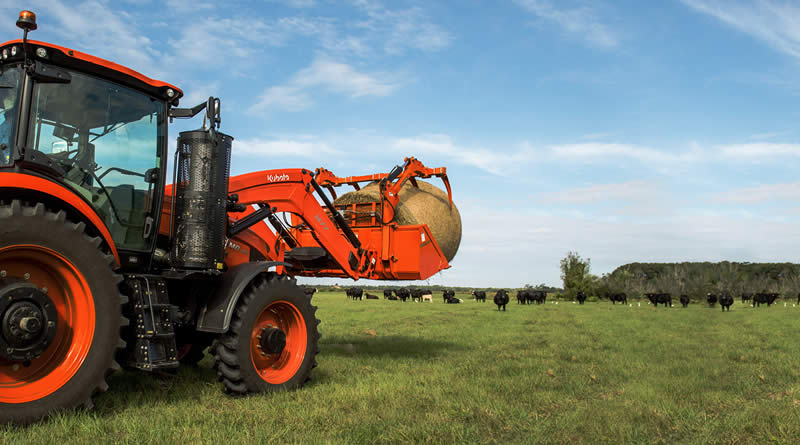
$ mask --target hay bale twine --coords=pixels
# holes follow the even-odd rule
[[[426,224],[449,262],[453,259],[458,250],[462,234],[462,226],[459,212],[455,205],[450,207],[447,193],[430,183],[417,179],[418,189],[409,180],[404,184],[399,194],[399,202],[395,212],[395,222],[400,225],[409,225]],[[336,199],[333,205],[342,205],[375,202],[380,200],[379,184],[374,181],[360,190],[347,193]]]

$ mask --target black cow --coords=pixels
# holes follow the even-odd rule
[[[498,310],[502,309],[504,311],[506,310],[506,306],[509,301],[509,297],[507,291],[503,289],[497,291],[493,301],[498,306]]]
[[[685,294],[681,294],[683,295],[680,295],[680,302],[684,308],[688,307],[690,300],[689,296]]]
[[[748,293],[742,293],[741,298],[742,304],[744,304],[747,302],[752,300],[752,294]]]
[[[585,294],[581,291],[579,291],[576,296],[577,300],[579,304],[583,305],[586,300],[586,298]]]
[[[393,301],[397,301],[398,299],[399,298],[394,296],[390,296],[389,295],[388,300]]]
[[[672,301],[670,293],[647,293],[646,296],[656,308],[659,304],[664,304],[665,307],[672,307]]]
[[[760,304],[767,304],[768,307],[775,302],[779,294],[777,293],[758,293],[754,295],[753,300],[756,307],[760,307]]]
[[[443,291],[443,299],[444,303],[448,303],[448,300],[455,297],[455,293],[454,290],[453,290],[448,289]]]
[[[546,291],[542,291],[541,290],[537,291],[529,291],[529,302],[536,302],[536,304],[544,304],[546,300],[547,295]]]
[[[724,310],[730,311],[730,306],[734,303],[734,299],[732,295],[729,294],[731,293],[726,292],[722,292],[719,298],[719,302],[723,312]]]
[[[471,291],[474,296],[476,302],[486,302],[486,292],[484,291]]]
[[[405,288],[400,288],[395,290],[395,293],[398,299],[399,298],[402,302],[406,302],[406,300],[410,298],[410,291],[409,289],[404,287]]]
[[[366,299],[371,300],[379,300],[379,297],[375,295],[367,293],[365,295]]]
[[[627,304],[627,297],[626,293],[610,293],[612,294],[607,294],[607,296],[612,303],[612,304],[616,304],[616,302],[619,302],[623,304]]]
[[[518,290],[516,296],[518,304],[529,304],[529,301],[532,300],[530,293],[528,290]]]
[[[384,299],[391,299],[393,290],[387,289],[383,291],[384,295]]]
[[[421,289],[417,288],[415,288],[411,290],[411,294],[412,302],[415,301],[422,302],[422,297],[425,293],[426,292]]]
[[[453,297],[449,297],[446,302],[448,304],[459,304],[461,303],[461,299]]]
[[[714,307],[717,302],[717,296],[714,294],[708,293],[707,296],[707,302],[709,306],[710,307]]]
[[[358,287],[354,287],[352,288],[348,288],[346,292],[347,296],[353,299],[354,300],[362,300],[363,294],[363,289]]]

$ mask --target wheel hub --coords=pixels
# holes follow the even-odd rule
[[[53,303],[44,291],[40,290],[33,283],[9,278],[0,280],[0,357],[16,361],[28,361],[42,353],[53,340],[56,334],[58,314]]]
[[[265,328],[261,334],[260,345],[262,350],[270,354],[281,354],[286,345],[286,335],[280,328]]]

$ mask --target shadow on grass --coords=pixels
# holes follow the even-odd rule
[[[207,356],[198,366],[183,366],[173,373],[151,373],[129,370],[115,374],[107,378],[110,388],[108,392],[94,395],[95,410],[88,414],[103,417],[113,417],[119,413],[132,410],[141,411],[143,416],[152,407],[164,404],[181,404],[195,401],[199,403],[215,394],[223,394],[222,385],[218,382],[216,373],[212,367],[213,359]],[[349,337],[330,337],[329,342],[321,343],[319,357],[324,360],[325,355],[345,357],[356,359],[367,358],[407,358],[425,360],[442,354],[448,351],[461,351],[468,349],[461,345],[446,341],[407,336]],[[337,376],[317,367],[314,371],[312,380],[304,386],[309,387],[328,383]]]
[[[106,379],[110,387],[108,392],[94,396],[94,401],[98,412],[102,414],[112,414],[118,410],[131,407],[152,405],[164,402],[171,403],[179,400],[194,399],[200,399],[209,389],[222,391],[222,387],[218,380],[210,360],[206,359],[200,366],[185,366],[180,368],[175,372],[156,372],[152,373],[129,370],[115,374]]]
[[[321,355],[333,355],[356,358],[361,357],[417,358],[422,359],[428,359],[449,351],[462,351],[467,349],[464,345],[446,341],[419,337],[397,336],[379,336],[375,337],[353,336],[338,336],[320,344]]]

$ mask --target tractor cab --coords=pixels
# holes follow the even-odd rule
[[[107,229],[120,255],[121,265],[135,268],[138,262],[144,264],[154,248],[165,180],[167,141],[167,119],[170,105],[176,105],[182,93],[175,87],[146,77],[134,71],[92,56],[51,44],[29,40],[25,39],[0,44],[0,173],[13,172],[39,176],[67,188],[92,208]]]

